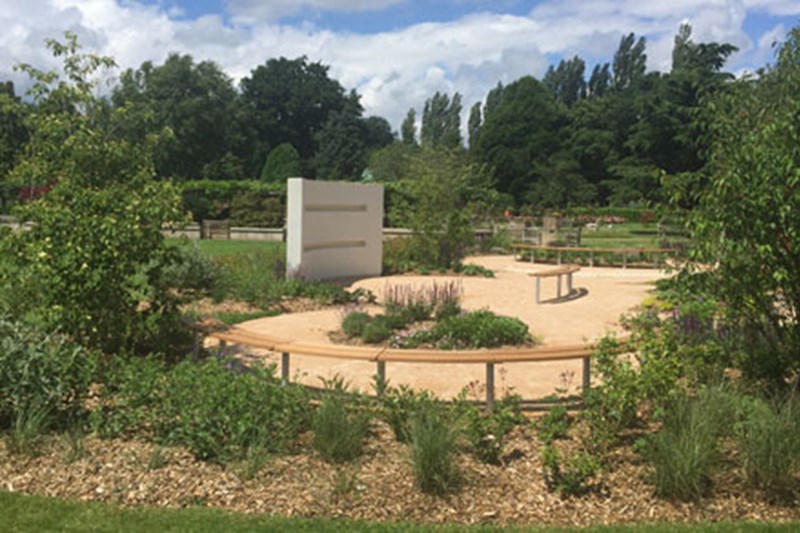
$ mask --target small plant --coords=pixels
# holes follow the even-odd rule
[[[72,427],[62,435],[62,442],[65,449],[65,460],[70,463],[86,458],[89,454],[85,447],[85,436],[83,430],[84,429],[79,426]]]
[[[480,265],[472,264],[466,264],[461,269],[461,273],[466,276],[477,277],[494,278],[494,272]]]
[[[791,400],[774,405],[760,399],[754,399],[747,406],[744,418],[738,427],[737,436],[738,448],[741,452],[745,472],[750,485],[763,490],[773,497],[784,498],[790,495],[798,483],[794,475],[800,465],[800,414],[796,401]]]
[[[379,315],[365,325],[362,332],[361,337],[364,342],[370,344],[375,344],[380,343],[388,339],[392,336],[392,329],[382,315]]]
[[[422,491],[429,494],[442,495],[452,492],[459,487],[461,480],[461,474],[456,465],[456,435],[452,427],[451,421],[440,404],[432,403],[423,407],[416,415],[412,424],[411,433],[411,443],[412,465],[416,482]]]
[[[11,453],[34,455],[36,453],[38,444],[42,435],[47,429],[51,421],[51,410],[48,405],[41,403],[31,403],[17,409],[13,425],[7,437],[7,447]]]
[[[438,341],[439,347],[446,349],[481,348],[489,348],[507,345],[517,345],[531,341],[527,325],[518,319],[510,317],[498,316],[488,310],[480,310],[449,317],[437,323],[430,332],[430,336]]]
[[[599,462],[584,450],[565,456],[553,445],[546,445],[542,450],[542,457],[546,487],[551,492],[557,492],[562,496],[573,496],[585,494],[590,489],[589,480],[599,472],[600,468]]]
[[[702,409],[702,403],[686,399],[678,399],[665,419],[662,429],[657,432],[644,447],[644,454],[654,468],[652,478],[657,494],[663,497],[689,501],[698,499],[706,494],[710,488],[712,474],[718,464],[719,458],[716,429],[718,425],[714,419],[715,413]]]
[[[357,311],[352,311],[347,314],[342,321],[342,329],[344,333],[350,337],[361,337],[366,326],[371,320],[369,313]]]
[[[357,490],[358,484],[358,476],[356,471],[350,471],[344,468],[340,468],[336,471],[331,490],[331,499],[334,504],[338,503],[346,498]]]
[[[352,461],[361,455],[364,441],[369,429],[370,418],[365,412],[352,409],[348,403],[346,394],[342,391],[332,390],[326,394],[313,418],[312,427],[314,434],[313,445],[326,462],[337,463]]]
[[[147,470],[157,470],[163,468],[168,462],[168,457],[164,447],[158,445],[153,447],[148,455],[148,458],[146,466]]]
[[[557,405],[550,408],[547,413],[534,423],[538,437],[544,444],[551,444],[554,440],[565,438],[571,425],[571,421],[566,407],[562,405]]]
[[[243,480],[253,480],[263,468],[270,461],[270,454],[262,445],[253,445],[247,449],[244,460],[235,469],[238,476]]]
[[[455,408],[458,414],[466,436],[472,450],[476,457],[482,462],[490,464],[501,464],[506,438],[511,429],[521,421],[519,398],[515,396],[509,396],[498,402],[489,410],[484,412],[476,405],[466,400],[465,389],[456,401]]]
[[[431,395],[426,391],[416,392],[405,384],[398,387],[386,386],[383,395],[379,397],[381,415],[392,430],[398,442],[410,442],[411,428],[413,416],[427,405],[434,401]]]
[[[460,284],[454,280],[443,284],[436,283],[418,288],[406,285],[388,285],[384,291],[384,306],[388,314],[399,314],[407,316],[410,322],[417,322],[427,320],[437,314],[437,318],[442,318],[441,314],[457,314],[460,310],[460,301],[463,290]]]

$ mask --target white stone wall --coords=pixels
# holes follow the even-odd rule
[[[288,183],[287,212],[287,275],[301,277],[307,280],[318,280],[351,277],[380,275],[382,266],[383,187],[379,185],[338,182],[313,181],[300,178],[289,178]]]

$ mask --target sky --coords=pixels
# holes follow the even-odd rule
[[[586,60],[588,72],[595,63],[610,62],[622,36],[630,32],[646,37],[649,70],[669,71],[673,39],[682,21],[691,23],[695,42],[727,42],[740,47],[726,68],[740,76],[773,60],[773,43],[782,40],[790,28],[800,23],[800,0],[1,0],[0,13],[0,80],[12,79],[18,87],[26,87],[25,77],[11,68],[22,61],[46,70],[59,66],[44,47],[45,38],[60,37],[65,30],[74,31],[86,50],[114,57],[120,69],[136,68],[148,60],[160,65],[170,52],[192,55],[196,61],[213,60],[236,82],[273,57],[295,58],[302,55],[331,67],[328,75],[360,94],[366,115],[385,116],[396,130],[410,107],[416,108],[419,117],[424,101],[437,91],[462,93],[465,112],[499,82],[508,83],[528,74],[541,78],[550,64],[577,54]]]

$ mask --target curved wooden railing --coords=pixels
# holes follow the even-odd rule
[[[590,387],[591,358],[596,346],[592,343],[554,346],[460,350],[402,349],[379,346],[351,346],[300,342],[255,332],[236,326],[221,326],[207,322],[189,324],[195,333],[194,354],[198,358],[203,336],[219,340],[219,355],[223,357],[229,344],[237,344],[281,353],[281,380],[287,384],[289,380],[291,354],[372,362],[377,365],[377,379],[379,384],[385,384],[385,363],[474,364],[486,365],[486,403],[491,406],[494,401],[494,365],[501,363],[540,362],[581,359],[583,363],[582,382],[584,390]]]
[[[678,253],[678,250],[670,248],[636,248],[632,247],[622,248],[608,248],[602,247],[594,248],[536,245],[521,243],[517,243],[510,246],[513,250],[526,250],[531,251],[531,262],[535,264],[535,251],[541,251],[556,252],[557,256],[557,264],[561,264],[563,252],[575,253],[589,256],[589,266],[594,267],[594,253],[607,253],[618,254],[622,256],[622,268],[627,268],[627,260],[629,255],[638,254],[672,255]]]

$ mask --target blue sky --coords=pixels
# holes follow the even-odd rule
[[[396,129],[410,107],[419,109],[435,91],[461,92],[466,110],[500,81],[507,83],[526,75],[541,77],[551,62],[579,53],[590,68],[597,62],[610,61],[622,35],[632,31],[647,38],[648,69],[668,71],[673,38],[682,21],[691,23],[696,42],[729,42],[741,48],[729,61],[728,69],[738,74],[761,67],[773,57],[772,41],[782,39],[790,28],[800,22],[800,0],[264,0],[3,0],[0,4],[0,79],[10,79],[24,87],[25,80],[11,69],[15,63],[28,62],[45,69],[56,65],[42,45],[44,38],[59,36],[65,29],[76,32],[86,49],[115,57],[121,68],[137,67],[146,59],[160,64],[170,52],[191,54],[196,60],[212,59],[236,82],[273,56],[306,57],[330,66],[330,74],[348,89],[357,89],[367,113],[385,116]]]

